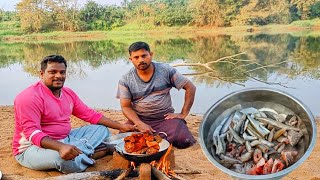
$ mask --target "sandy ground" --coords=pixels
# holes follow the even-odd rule
[[[19,165],[14,158],[11,149],[12,137],[14,129],[14,123],[13,106],[0,106],[0,169],[3,175],[2,179],[33,179],[35,178],[40,179],[48,177],[63,175],[59,172],[55,171],[36,171],[25,168]],[[179,148],[174,150],[176,166],[175,169],[183,169],[196,170],[201,172],[201,174],[181,175],[184,179],[195,179],[199,180],[201,179],[205,180],[210,179],[231,179],[229,175],[225,174],[208,161],[206,157],[203,153],[198,140],[198,142],[193,146],[189,148],[180,150]],[[317,143],[311,155],[303,164],[284,178],[285,179],[311,179],[313,180],[320,179],[320,140],[319,142],[320,134],[318,130],[317,135]],[[202,117],[200,116],[189,115],[187,118],[188,126],[194,136],[198,138],[198,130]],[[87,169],[86,171],[109,170],[111,166],[110,163],[112,156],[107,156],[97,161],[96,165]],[[124,122],[125,119],[121,112],[110,110],[98,110],[108,117],[120,122]],[[73,118],[72,121],[72,126],[77,127],[85,124],[84,122]],[[319,130],[320,122],[319,124],[320,118],[317,118],[317,127]],[[112,134],[116,134],[117,131],[112,130]]]

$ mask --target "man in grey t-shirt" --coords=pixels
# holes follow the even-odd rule
[[[135,125],[140,132],[164,132],[168,135],[167,140],[175,146],[179,148],[185,148],[190,146],[196,142],[186,125],[185,117],[188,115],[194,100],[196,88],[191,81],[182,75],[174,68],[166,64],[152,62],[152,58],[153,54],[150,49],[147,43],[141,42],[134,42],[129,48],[130,60],[134,66],[129,72],[122,76],[121,80],[119,82],[117,96],[120,100],[122,111],[129,121],[127,122]],[[185,101],[182,109],[180,113],[175,113],[171,100],[170,91],[172,87],[185,90]]]

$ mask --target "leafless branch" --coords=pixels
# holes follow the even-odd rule
[[[239,73],[244,75],[245,76],[254,80],[257,81],[270,85],[278,85],[287,88],[291,88],[279,82],[270,82],[259,79],[256,78],[249,75],[249,73],[255,71],[260,70],[267,71],[267,68],[276,67],[284,63],[286,63],[289,61],[282,61],[277,63],[265,65],[263,65],[257,62],[257,60],[244,59],[234,58],[236,57],[245,54],[245,52],[244,52],[232,55],[223,57],[216,60],[205,63],[180,63],[172,65],[173,67],[184,66],[193,66],[202,67],[206,69],[207,70],[203,72],[187,73],[183,75],[194,76],[202,76],[218,80],[236,84],[239,85],[244,86],[244,84],[239,83],[235,82],[238,81],[234,79],[238,77],[225,77],[219,76],[217,72],[211,65],[215,63],[226,63],[230,64],[235,67],[231,70],[232,72],[236,71],[235,76],[239,75]],[[252,66],[253,65],[256,67],[246,71],[246,67]],[[242,62],[247,62],[247,64],[239,64]],[[243,80],[245,79],[240,79]]]
[[[249,75],[245,73],[246,76],[256,81],[257,81],[270,85],[277,85],[287,88],[295,89],[295,88],[284,85],[284,83],[276,82],[270,82],[258,79]]]
[[[236,55],[226,56],[221,58],[214,61],[208,62],[207,64],[209,65],[215,63],[217,63],[223,60],[238,56],[247,53],[245,52],[241,52],[243,53],[234,54]]]

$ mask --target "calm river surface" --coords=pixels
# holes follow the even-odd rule
[[[288,93],[300,100],[308,107],[315,116],[320,116],[320,48],[320,37],[299,37],[288,35],[269,35],[261,34],[248,36],[224,36],[198,37],[187,39],[178,38],[165,40],[149,39],[140,39],[149,43],[154,54],[154,61],[168,63],[172,65],[180,63],[198,63],[205,64],[211,62],[208,66],[214,70],[210,73],[206,68],[198,66],[177,66],[178,71],[184,74],[194,74],[186,76],[197,86],[196,98],[191,113],[196,114],[204,114],[213,104],[226,95],[232,92],[246,88],[257,87],[266,87],[278,89]],[[119,100],[115,98],[118,81],[122,75],[129,70],[132,66],[128,59],[127,47],[133,42],[116,42],[108,40],[106,41],[91,41],[60,43],[8,43],[0,42],[0,105],[12,105],[16,95],[25,88],[38,80],[39,64],[43,57],[52,54],[62,54],[68,61],[68,75],[65,85],[77,92],[81,99],[90,106],[96,108],[113,109],[120,110]],[[183,90],[179,91],[173,89],[171,93],[174,106],[177,112],[181,109],[184,97]],[[234,55],[239,53],[245,53],[234,57],[215,62],[214,61],[222,57]]]

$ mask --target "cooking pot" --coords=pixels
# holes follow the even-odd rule
[[[312,152],[316,142],[316,134],[317,136],[315,120],[312,114],[305,104],[304,104],[293,96],[279,90],[267,88],[251,88],[234,92],[224,97],[209,108],[205,114],[199,128],[200,144],[203,151],[208,160],[219,169],[236,179],[279,179],[294,170],[304,162]],[[214,154],[211,153],[210,146],[210,137],[212,140],[212,134],[215,128],[232,112],[241,109],[248,108],[253,107],[259,109],[264,107],[274,109],[280,113],[289,114],[293,113],[299,116],[305,125],[304,131],[304,148],[304,154],[301,155],[296,162],[287,168],[276,173],[265,175],[248,175],[235,172],[225,167],[218,162]]]
[[[148,163],[155,160],[159,160],[167,151],[170,145],[170,144],[167,140],[163,139],[162,140],[159,144],[160,147],[159,152],[152,154],[139,154],[129,153],[125,150],[124,145],[125,143],[123,139],[122,138],[122,142],[118,143],[115,147],[115,150],[121,155],[128,160],[131,161],[139,163]]]

